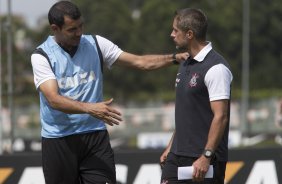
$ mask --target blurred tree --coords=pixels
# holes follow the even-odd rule
[[[128,1],[104,0],[105,1],[91,0],[83,0],[85,1],[74,0],[73,2],[80,8],[83,17],[85,21],[85,33],[92,34],[97,34],[105,37],[116,43],[121,47],[124,48],[129,40],[128,39],[128,35],[129,37],[133,24],[131,16],[131,10],[127,3]]]
[[[21,103],[21,101],[26,104],[28,102],[26,96],[22,99],[22,95],[34,96],[35,91],[34,90],[33,79],[31,74],[30,57],[30,50],[32,46],[32,40],[30,40],[29,32],[32,32],[27,26],[22,17],[18,16],[12,16],[12,31],[13,39],[12,46],[13,72],[12,70],[13,80],[13,93],[16,103]],[[3,105],[6,106],[7,104],[7,95],[8,81],[7,60],[7,42],[6,37],[7,39],[6,17],[0,17],[2,25],[2,36],[1,34],[2,40],[1,46],[2,50],[1,52],[2,60],[2,67],[1,69],[2,81]]]
[[[282,31],[282,1],[276,0],[267,0],[259,2],[255,1],[251,1],[251,22],[250,55],[250,65],[251,73],[250,78],[251,84],[250,86],[252,90],[273,89],[282,89],[282,74],[281,70],[282,64],[282,48],[281,50],[282,39],[281,35]]]
[[[241,88],[241,84],[242,54],[242,1],[222,0],[217,0],[206,5],[206,11],[209,21],[208,40],[212,40],[213,46],[220,54],[224,56],[227,61],[229,62],[232,69],[234,79],[233,80],[233,88]]]
[[[100,1],[96,0],[73,0],[80,8],[85,21],[85,34],[98,34],[107,38],[118,45],[122,50],[138,54],[165,53],[171,53],[175,51],[175,47],[170,37],[174,12],[176,9],[188,7],[202,8],[206,13],[209,20],[208,40],[212,41],[214,48],[224,56],[230,63],[234,77],[233,88],[239,91],[241,87],[242,45],[242,1],[222,0],[210,1],[198,0],[200,1],[184,0],[173,1],[165,0],[125,0],[121,1],[109,0]],[[281,38],[282,26],[282,1],[278,0],[255,1],[251,0],[250,5],[251,34],[250,41],[250,89],[260,95],[259,91],[265,90],[263,96],[270,96],[273,94],[272,90],[282,89],[282,72],[280,72],[282,55],[281,50],[282,36]],[[174,83],[177,66],[167,68],[151,72],[143,72],[130,69],[118,68],[113,67],[112,71],[105,70],[105,97],[113,97],[118,101],[122,103],[126,103],[131,100],[144,102],[148,100],[173,100],[174,96]],[[35,30],[31,30],[20,17],[13,17],[13,36],[15,40],[13,49],[15,90],[15,94],[19,96],[26,95],[24,101],[29,100],[26,96],[37,100],[37,93],[34,87],[30,62],[30,55],[33,49],[43,41],[50,34],[49,25],[44,26]],[[7,88],[6,77],[7,79],[6,57],[6,31],[2,25],[2,73],[3,84],[2,84],[4,95]],[[3,26],[5,22],[5,17],[1,17],[1,22]]]
[[[125,1],[119,2],[109,0],[101,2],[92,0],[91,2],[87,3],[80,1],[76,3],[82,11],[85,18],[85,25],[87,32],[101,34],[112,41],[125,51],[138,54],[161,53],[173,53],[174,49],[174,46],[169,36],[171,31],[172,15],[175,6],[173,2],[167,1],[144,1],[146,2],[136,1],[131,4]],[[104,83],[106,96],[113,96],[117,100],[124,103],[129,100],[142,101],[144,102],[147,99],[162,99],[161,93],[171,92],[173,89],[175,77],[174,75],[176,67],[175,66],[172,75],[167,75],[172,73],[167,69],[154,72],[147,72],[121,68],[115,69],[109,72],[105,70]],[[166,91],[168,86],[169,86],[170,91]],[[167,7],[171,7],[169,12]],[[91,11],[91,14],[86,13]],[[150,23],[155,21],[155,24]]]

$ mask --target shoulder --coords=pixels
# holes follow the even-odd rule
[[[48,59],[48,55],[47,54],[42,48],[39,47],[35,49],[32,53],[32,55],[37,54],[41,55],[45,57],[47,58],[45,59]]]
[[[98,44],[102,44],[100,45],[107,44],[113,44],[113,42],[106,38],[102,36],[98,35],[92,35],[96,37]]]
[[[233,76],[229,68],[224,65],[225,64],[220,63],[211,67],[207,72],[205,76],[205,80],[208,81],[217,81],[221,80],[226,82],[230,84],[233,79]]]
[[[209,59],[213,65],[221,64],[225,65],[230,71],[230,66],[229,64],[223,56],[216,51],[212,49],[208,55],[206,56],[208,56],[207,59]]]

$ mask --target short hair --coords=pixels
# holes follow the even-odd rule
[[[194,34],[196,39],[200,41],[204,41],[206,40],[206,36],[208,25],[207,17],[206,16],[203,12],[202,10],[193,8],[187,8],[185,9],[177,10],[175,13],[175,19],[177,22],[177,26],[180,30],[185,31],[192,30]]]
[[[60,1],[56,3],[50,8],[48,15],[49,25],[54,24],[60,27],[62,27],[63,24],[64,26],[64,16],[68,16],[72,19],[76,20],[80,18],[81,17],[81,13],[77,6],[74,4],[68,1]]]

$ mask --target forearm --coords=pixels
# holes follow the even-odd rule
[[[52,108],[66,113],[77,114],[88,113],[88,109],[89,103],[85,103],[74,100],[68,97],[62,96],[59,92],[57,82],[56,80],[49,80],[40,85],[39,89],[41,92],[45,97],[49,104]]]
[[[139,56],[138,61],[137,59],[138,66],[139,64],[138,68],[144,70],[153,70],[164,67],[170,65],[174,64],[173,63],[174,57],[173,59],[173,54],[169,54],[167,55],[149,55]]]
[[[49,103],[51,107],[57,110],[61,111],[65,113],[75,114],[79,114],[88,113],[87,108],[88,110],[88,104],[83,102],[76,101],[66,97],[60,95],[56,95],[51,98],[48,99],[48,103]]]
[[[213,118],[211,126],[209,131],[207,145],[206,143],[205,149],[214,150],[212,151],[216,150],[216,149],[220,142],[222,138],[225,131],[225,130],[227,123],[227,116],[222,116],[224,117],[215,117]]]
[[[166,148],[166,150],[170,150],[172,145],[173,140],[175,135],[175,129],[170,140]]]
[[[163,167],[163,163],[166,161],[168,153],[170,152],[171,146],[174,138],[175,132],[176,131],[174,131],[172,136],[166,148],[162,154],[160,158],[160,163],[162,168]]]
[[[160,68],[167,66],[172,65],[174,60],[177,60],[175,61],[179,62],[183,61],[187,59],[189,55],[188,53],[180,53],[175,55],[175,58],[173,54],[157,55],[144,55],[140,56],[132,54],[125,52],[123,52],[119,57],[115,63],[119,66],[124,66],[142,70],[152,70]]]
[[[50,106],[55,109],[69,114],[81,114],[86,113],[94,117],[104,121],[106,123],[111,126],[115,125],[114,124],[118,125],[121,120],[122,122],[121,113],[115,109],[108,106],[112,103],[113,99],[108,100],[106,101],[95,103],[86,103],[77,101],[58,95],[54,96],[56,97],[48,98],[48,103],[49,101]]]

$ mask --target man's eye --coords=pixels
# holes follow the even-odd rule
[[[69,32],[75,32],[77,30],[75,29],[69,29]]]

